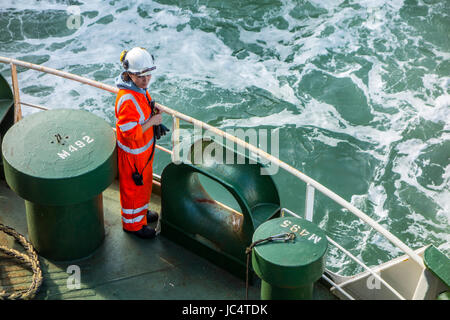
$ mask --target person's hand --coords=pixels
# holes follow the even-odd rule
[[[158,125],[162,123],[162,115],[163,114],[159,113],[154,115],[150,118],[149,122],[150,121],[152,125]]]
[[[162,114],[160,113],[161,114],[156,114],[150,117],[149,121],[148,119],[143,125],[142,123],[142,128],[144,132],[148,130],[148,129],[158,125],[162,123]]]

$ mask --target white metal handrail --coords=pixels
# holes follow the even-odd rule
[[[333,281],[324,274],[323,274],[321,278],[328,282],[330,285],[334,287],[345,296],[350,300],[357,300],[347,292],[344,290]]]
[[[196,126],[214,133],[239,145],[252,152],[258,156],[277,165],[307,184],[306,204],[305,207],[308,219],[312,219],[314,196],[314,190],[318,190],[323,194],[348,210],[380,233],[397,247],[405,253],[422,268],[424,268],[424,264],[420,256],[394,235],[353,205],[332,191],[308,176],[277,158],[254,146],[232,135],[203,122],[162,105],[156,102],[158,109],[172,116],[174,126],[172,136],[173,149],[172,154],[173,157],[178,157],[179,138],[178,134],[179,122],[180,119]],[[119,89],[105,84],[76,75],[51,68],[14,59],[0,56],[0,63],[11,64],[11,74],[13,82],[15,109],[15,119],[19,120],[21,116],[19,92],[17,76],[16,65],[76,81],[113,93],[117,93]]]

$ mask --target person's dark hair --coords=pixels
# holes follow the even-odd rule
[[[128,72],[124,72],[122,75],[122,79],[126,82],[132,81],[131,80],[131,78]]]

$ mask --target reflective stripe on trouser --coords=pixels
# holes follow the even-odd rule
[[[135,170],[133,165],[135,164],[140,173],[145,165],[151,153],[152,148],[138,155],[132,155],[118,148],[118,158],[119,178],[120,196],[122,223],[124,229],[131,231],[135,231],[140,230],[143,226],[147,224],[146,214],[148,209],[152,188],[152,172],[153,158],[147,165],[143,173],[143,185],[137,187],[132,178],[132,174]]]

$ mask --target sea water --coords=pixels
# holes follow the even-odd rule
[[[110,1],[22,1],[2,0],[0,6],[0,55],[20,59],[73,73],[112,85],[121,68],[119,57],[122,50],[138,46],[145,47],[154,55],[157,67],[150,84],[150,95],[162,104],[224,130],[235,129],[277,130],[279,138],[279,158],[327,187],[360,209],[414,249],[431,244],[450,255],[450,1],[442,0],[296,0],[210,1],[206,0]],[[19,67],[20,94],[22,101],[52,108],[77,108],[91,111],[114,125],[114,94],[64,79]],[[316,191],[313,221],[326,231],[329,236],[371,266],[399,256],[402,252],[356,217]],[[305,184],[281,170],[273,176],[279,190],[283,206],[303,216],[305,204]],[[326,261],[330,269],[345,274],[361,271],[360,267],[331,247]],[[170,160],[170,156],[157,150],[154,169],[159,175]],[[157,143],[171,150],[170,137],[166,135]],[[0,72],[10,81],[9,65],[0,65]],[[39,110],[23,107],[24,116]],[[171,117],[163,116],[164,123],[171,128]]]

